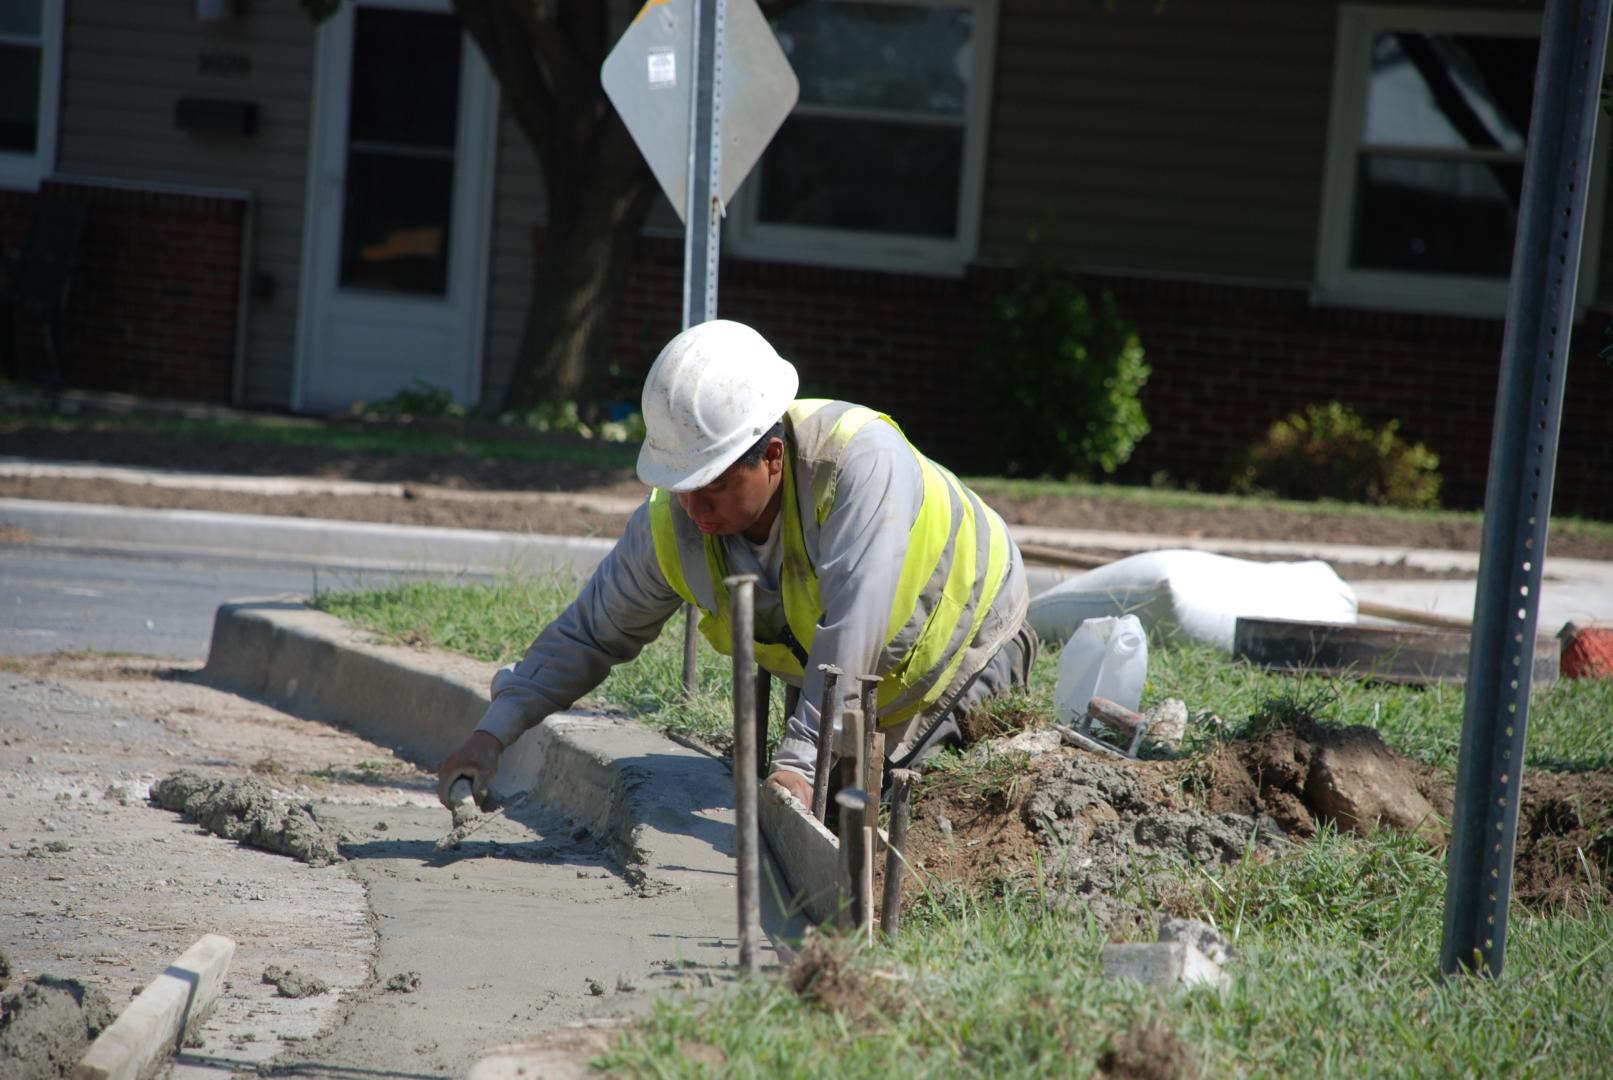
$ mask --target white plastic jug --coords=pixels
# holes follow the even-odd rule
[[[1054,698],[1055,712],[1060,722],[1075,725],[1086,712],[1088,704],[1093,697],[1103,697],[1133,711],[1138,710],[1147,670],[1147,640],[1140,621],[1136,615],[1087,618],[1078,626],[1064,647],[1059,657]]]

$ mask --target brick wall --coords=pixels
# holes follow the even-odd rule
[[[206,196],[46,181],[41,194],[77,200],[89,208],[62,327],[61,376],[68,386],[209,401],[229,402],[233,385],[241,259],[247,204],[243,201]],[[20,377],[36,379],[46,371],[47,356],[37,323],[21,314],[16,320]],[[33,198],[8,192],[0,204],[0,228],[5,228],[7,245],[20,248]]]
[[[1405,438],[1426,443],[1441,458],[1445,506],[1475,508],[1483,504],[1503,325],[1502,321],[1315,307],[1302,290],[1108,278],[1088,285],[1109,288],[1140,331],[1153,372],[1143,398],[1152,429],[1118,479],[1143,484],[1157,473],[1210,490],[1222,490],[1240,454],[1276,420],[1314,401],[1343,400],[1376,425],[1397,418]],[[993,296],[1012,279],[1007,271],[974,269],[963,279],[928,278],[727,259],[721,265],[719,314],[753,324],[801,369],[804,393],[843,396],[890,412],[920,447],[962,472],[986,467],[995,434],[977,407],[976,380],[994,376],[980,352]],[[1554,503],[1557,511],[1613,520],[1613,367],[1596,355],[1609,339],[1610,313],[1598,311],[1577,326],[1567,385]],[[679,328],[683,245],[677,240],[647,237],[642,243],[614,352],[620,396],[633,400],[657,349]]]

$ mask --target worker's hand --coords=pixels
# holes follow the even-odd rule
[[[438,767],[437,794],[443,805],[452,809],[450,790],[455,781],[462,778],[470,780],[473,795],[478,806],[485,809],[489,806],[491,781],[496,774],[503,745],[496,737],[486,731],[475,731],[458,748],[442,761]]]
[[[810,810],[812,803],[812,785],[799,773],[789,770],[781,769],[774,772],[767,778],[766,783],[790,793]]]

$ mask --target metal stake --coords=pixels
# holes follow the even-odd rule
[[[876,694],[878,685],[882,680],[880,676],[872,674],[858,675],[863,721],[861,734],[862,740],[862,757],[857,781],[871,797],[873,801],[866,823],[869,827],[877,829],[877,817],[880,794],[880,775],[882,771],[883,760],[882,745],[876,748],[876,739],[878,731]]]
[[[758,665],[755,674],[756,685],[755,690],[756,699],[755,706],[755,751],[756,771],[758,778],[766,778],[768,762],[771,691],[771,673]]]
[[[820,664],[818,669],[824,673],[824,686],[819,715],[819,732],[812,797],[811,813],[818,821],[826,822],[830,764],[834,737],[834,718],[838,712],[837,702],[838,679],[845,673],[833,664]]]
[[[694,78],[691,83],[689,156],[684,214],[685,232],[683,310],[683,325],[685,329],[717,317],[721,214],[721,135],[723,104],[726,0],[694,0],[692,26]],[[686,607],[683,670],[683,685],[686,698],[694,693],[698,640],[696,636],[697,615],[693,604]]]
[[[753,656],[754,595],[755,575],[738,575],[724,579],[733,597],[733,697],[734,733],[733,766],[736,807],[736,851],[738,863],[738,916],[739,964],[742,971],[750,975],[757,970],[757,942],[760,932],[759,897],[759,843],[755,743],[756,685]]]
[[[1440,965],[1447,976],[1464,969],[1500,976],[1504,959],[1538,607],[1584,225],[1600,83],[1609,25],[1609,0],[1547,0],[1543,22],[1506,315],[1481,544],[1481,555],[1455,791]]]
[[[871,917],[869,906],[872,890],[867,871],[869,864],[863,821],[870,798],[859,788],[845,788],[836,794],[840,828],[839,852],[842,881],[848,887],[850,895],[848,929],[867,927]]]
[[[911,786],[919,774],[909,769],[896,769],[891,772],[891,816],[886,857],[881,910],[881,932],[888,937],[893,937],[899,929],[901,896],[905,863],[905,845],[909,822]]]

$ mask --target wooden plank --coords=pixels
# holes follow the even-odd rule
[[[768,845],[773,861],[783,876],[790,892],[782,904],[787,910],[801,911],[818,924],[833,920],[850,903],[839,878],[839,851],[835,836],[813,817],[801,803],[791,795],[771,785],[762,785],[758,804],[759,828]]]
[[[186,1033],[207,1014],[221,992],[236,942],[220,935],[208,934],[199,939],[137,996],[123,1012],[95,1041],[73,1071],[73,1080],[136,1080],[153,1075],[180,1046]]]
[[[1412,685],[1465,682],[1468,661],[1469,635],[1461,630],[1402,627],[1382,627],[1240,617],[1236,620],[1233,656],[1263,667],[1303,674],[1346,676]],[[1560,645],[1553,637],[1536,639],[1531,671],[1535,686],[1551,685],[1557,679]]]

